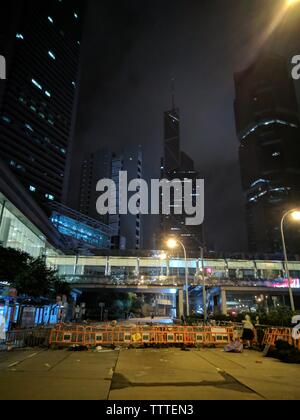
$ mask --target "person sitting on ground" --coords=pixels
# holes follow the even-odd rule
[[[234,338],[234,341],[224,347],[224,351],[226,352],[237,353],[242,353],[243,351],[243,344],[238,336]]]
[[[251,347],[251,342],[253,341],[254,337],[254,326],[249,315],[246,315],[244,320],[242,321],[243,325],[243,329],[242,340],[245,341],[246,341],[248,349],[249,348]]]

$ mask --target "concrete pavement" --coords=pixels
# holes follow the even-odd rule
[[[54,400],[58,399],[81,400],[91,399],[96,400],[227,400],[300,399],[300,366],[283,364],[276,360],[263,357],[261,353],[249,351],[239,354],[224,353],[221,349],[193,349],[186,351],[174,348],[167,349],[154,349],[108,350],[98,353],[90,351],[78,352],[43,350],[29,350],[0,353],[0,399],[30,399],[37,400],[41,399]]]

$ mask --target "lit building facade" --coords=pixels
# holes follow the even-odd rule
[[[68,244],[68,250],[75,249],[80,249],[92,252],[96,250],[106,249],[110,249],[112,233],[111,229],[106,225],[67,207],[57,203],[53,203],[51,207],[53,211],[50,219],[52,223],[61,235],[63,235]]]
[[[128,214],[124,215],[119,214],[119,195],[123,193],[120,190],[119,175],[121,171],[127,171],[128,182],[133,179],[141,179],[143,168],[143,155],[141,147],[128,146],[126,149],[118,151],[112,151],[108,149],[101,149],[89,155],[82,163],[79,203],[78,208],[80,212],[101,222],[108,225],[112,234],[112,241],[111,245],[113,249],[139,249],[143,247],[143,215],[139,214],[135,215]],[[100,193],[96,191],[97,182],[103,179],[110,179],[115,182],[116,187],[117,201],[116,200],[117,210],[116,215],[110,215],[100,216],[97,212],[96,207],[96,203]]]
[[[110,226],[116,230],[116,238],[118,238],[120,250],[125,247],[127,249],[138,250],[143,248],[143,230],[144,216],[141,214],[133,215],[129,213],[125,215],[117,215],[117,219],[114,215],[110,215],[109,222]],[[112,162],[112,177],[115,181],[117,186],[117,195],[121,195],[124,194],[118,180],[118,173],[120,169],[127,172],[128,182],[129,182],[133,179],[142,179],[143,163],[143,157],[142,148],[140,147],[128,147],[119,154],[114,154]],[[128,200],[130,197],[130,192],[128,195]],[[138,207],[140,204],[139,200]]]
[[[35,258],[44,255],[56,255],[64,250],[64,242],[61,236],[52,225],[42,209],[37,204],[29,192],[19,181],[10,170],[4,162],[0,159],[0,245],[7,248],[17,249],[25,252]]]
[[[246,200],[246,211],[249,245],[250,252],[281,252],[280,220],[284,212],[300,205],[300,162],[299,158],[300,148],[300,127],[296,97],[292,80],[289,75],[286,60],[280,57],[272,55],[260,56],[257,61],[243,72],[235,74],[236,99],[235,104],[236,127],[239,141],[239,151],[242,181],[242,185]],[[287,242],[289,253],[298,253],[300,244],[300,227],[295,224],[291,225],[287,224],[286,228]]]
[[[37,0],[13,0],[1,10],[0,27],[0,52],[7,56],[7,80],[1,84],[0,95],[0,152],[3,159],[26,188],[42,206],[47,208],[47,204],[54,200],[61,202],[68,182],[69,160],[73,135],[78,91],[80,48],[84,7],[84,2],[80,0],[66,0],[62,1],[48,0],[42,2]]]

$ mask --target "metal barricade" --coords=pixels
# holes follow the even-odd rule
[[[34,329],[16,330],[8,331],[6,334],[6,339],[1,341],[1,349],[6,350],[7,348],[12,349],[20,348],[33,347],[48,346],[50,341],[50,337],[51,329],[43,328],[36,328]]]
[[[280,340],[285,341],[299,350],[300,350],[300,340],[294,340],[292,337],[292,329],[290,328],[269,328],[267,329],[266,329],[263,341],[263,345],[267,345],[273,347],[275,346],[277,341]]]
[[[61,324],[52,329],[50,336],[49,344],[59,346],[69,346],[74,345],[92,347],[103,345],[116,345],[120,346],[143,345],[154,345],[173,346],[177,345],[190,346],[206,346],[211,345],[215,346],[219,345],[222,346],[232,341],[234,334],[234,327],[216,327],[204,326],[200,327],[178,326],[117,326],[113,327],[110,325],[92,326],[74,325],[67,325]]]

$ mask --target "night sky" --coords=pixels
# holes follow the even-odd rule
[[[285,0],[122,0],[90,0],[84,30],[81,86],[73,170],[73,186],[69,197],[74,198],[80,174],[80,163],[86,153],[107,145],[111,147],[129,144],[143,144],[145,164],[144,177],[158,178],[163,138],[163,112],[171,107],[171,79],[176,78],[176,103],[181,113],[181,135],[182,149],[195,160],[195,165],[206,182],[206,204],[205,227],[207,244],[219,251],[242,251],[247,249],[243,199],[238,158],[238,143],[235,130],[233,107],[234,96],[233,73],[244,69],[263,48],[288,55],[292,51],[300,54],[293,42],[300,17],[294,12],[283,20],[271,36],[268,30]]]

